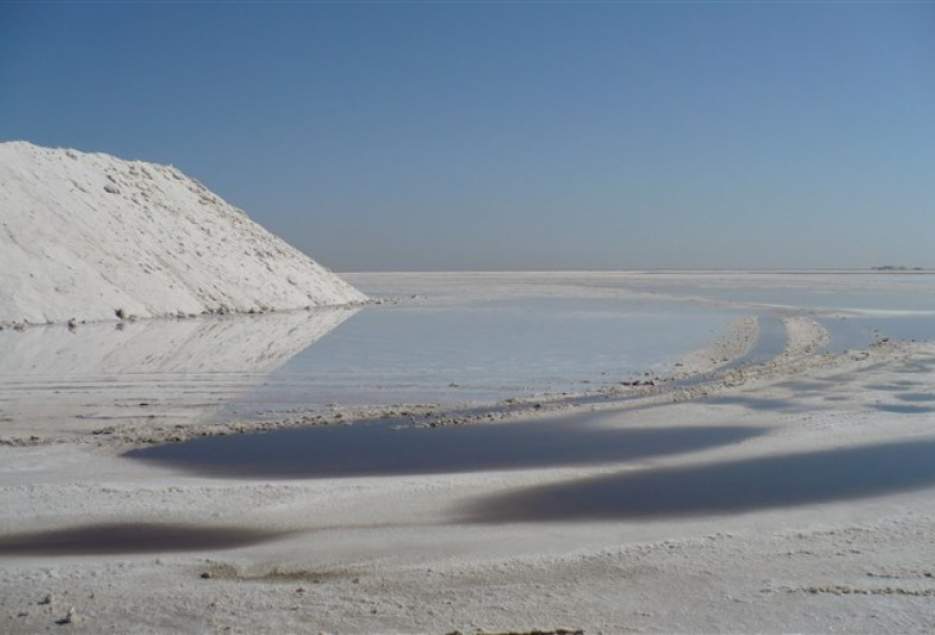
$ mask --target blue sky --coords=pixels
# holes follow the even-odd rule
[[[935,3],[895,4],[596,3],[134,4],[86,3],[0,4],[0,139],[21,139],[177,165],[325,264],[339,270],[410,269],[553,269],[683,267],[860,267],[886,263],[935,266]]]

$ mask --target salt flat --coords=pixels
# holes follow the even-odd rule
[[[29,439],[28,400],[5,412],[8,444],[0,447],[0,629],[16,633],[50,629],[73,605],[77,619],[71,630],[398,633],[490,632],[566,628],[592,633],[700,631],[924,631],[933,629],[935,479],[925,455],[935,438],[935,344],[897,339],[900,320],[929,316],[933,276],[821,273],[351,274],[351,284],[388,303],[298,334],[261,365],[245,357],[257,376],[242,389],[214,400],[209,418],[192,412],[174,433],[167,421],[147,440],[145,419],[113,417],[102,435],[100,422],[40,416]],[[549,310],[543,298],[592,302],[686,307],[687,315],[717,315],[700,340],[685,337],[667,352],[588,383],[514,394],[470,392],[408,410],[402,403],[319,405],[317,399],[295,398],[295,412],[273,411],[267,418],[223,421],[224,401],[236,401],[303,355],[311,357],[339,335],[370,311],[441,313],[444,305],[489,306],[525,297],[516,305]],[[300,423],[334,426],[358,416],[400,427],[396,435],[444,435],[471,426],[565,426],[624,440],[618,456],[584,461],[559,460],[557,452],[520,465],[490,460],[482,444],[461,444],[460,467],[367,474],[317,472],[314,478],[235,469],[214,473],[124,455],[165,439],[280,429],[292,433]],[[750,357],[764,331],[738,325],[776,320],[785,336],[767,358]],[[612,313],[632,330],[598,330],[598,338],[651,336],[664,329],[640,328],[621,312]],[[161,392],[164,405],[185,399],[186,384],[169,362],[163,368],[178,384]],[[590,376],[585,363],[570,357],[562,380]],[[695,432],[661,447],[653,442],[675,429]],[[388,369],[426,359],[396,355]],[[262,341],[262,320],[242,327]],[[587,321],[568,320],[569,342]],[[315,391],[322,385],[304,380],[288,386]],[[58,398],[34,385],[33,400]],[[106,551],[93,537],[99,533],[113,537]],[[131,361],[116,374],[126,378],[140,362]],[[497,451],[509,458],[509,444],[501,434]],[[12,398],[9,383],[3,383],[4,405]]]

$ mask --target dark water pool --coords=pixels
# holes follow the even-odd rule
[[[228,549],[248,546],[283,537],[287,533],[235,527],[211,527],[156,523],[109,523],[105,524],[92,524],[60,529],[14,533],[0,536],[0,556],[50,555],[54,556],[106,554],[149,553]]]
[[[647,457],[693,451],[742,441],[765,433],[763,428],[736,426],[677,426],[647,429],[612,427],[601,423],[607,416],[586,415],[555,420],[501,424],[456,426],[432,429],[423,427],[396,427],[386,424],[360,424],[344,426],[287,429],[264,433],[205,438],[129,451],[125,456],[198,473],[226,477],[338,477],[461,472],[610,463]]]
[[[763,457],[718,463],[628,472],[523,489],[478,500],[459,512],[466,520],[481,523],[566,521],[692,516],[742,512],[861,498],[935,486],[935,439],[930,439]]]

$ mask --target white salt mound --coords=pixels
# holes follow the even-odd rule
[[[0,324],[116,319],[120,316],[154,317],[171,315],[279,310],[360,302],[367,298],[347,283],[253,221],[199,183],[173,167],[119,159],[109,155],[39,147],[25,142],[0,143]]]

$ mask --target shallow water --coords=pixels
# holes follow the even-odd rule
[[[804,275],[789,277],[758,274],[636,275],[617,273],[510,274],[402,274],[357,277],[374,296],[404,295],[408,304],[217,319],[161,320],[79,326],[74,332],[61,326],[0,331],[0,424],[29,421],[96,422],[101,430],[115,422],[130,420],[167,424],[255,418],[281,418],[295,411],[320,410],[334,404],[346,406],[434,403],[451,408],[470,407],[519,396],[582,392],[642,377],[645,372],[667,373],[684,353],[708,346],[737,317],[758,314],[761,336],[749,354],[729,366],[760,363],[782,352],[786,335],[777,313],[712,304],[710,300],[770,301],[776,304],[843,307],[854,305],[897,312],[935,307],[935,276]],[[917,315],[819,318],[831,330],[831,351],[865,347],[878,337],[935,339],[935,318]],[[931,372],[932,364],[920,362],[903,370],[906,374]],[[679,295],[707,298],[706,302],[672,301]],[[694,376],[682,384],[707,380],[709,376]],[[853,289],[856,283],[870,285],[868,290]]]
[[[788,454],[681,467],[648,469],[527,488],[482,498],[455,513],[464,520],[481,523],[530,522],[673,517],[734,513],[869,497],[935,486],[935,439]]]
[[[4,421],[85,421],[108,422],[114,420],[143,419],[157,423],[214,419],[221,405],[238,399],[298,352],[306,349],[355,313],[356,309],[324,309],[264,315],[180,320],[146,320],[137,322],[81,325],[73,331],[63,326],[35,327],[22,332],[0,330],[0,432]]]
[[[338,477],[460,472],[603,464],[699,450],[742,441],[765,433],[765,429],[740,426],[678,426],[645,429],[613,427],[609,415],[580,415],[554,420],[436,428],[374,424],[285,429],[262,433],[204,438],[129,451],[125,456],[208,475],[234,477]]]
[[[406,307],[380,307],[362,311],[323,340],[299,354],[270,376],[264,385],[232,406],[241,414],[275,404],[279,407],[317,407],[328,403],[378,405],[397,403],[433,403],[488,402],[519,395],[577,391],[638,376],[647,371],[669,370],[684,353],[704,347],[725,331],[728,323],[740,314],[734,311],[656,302],[551,297]]]

